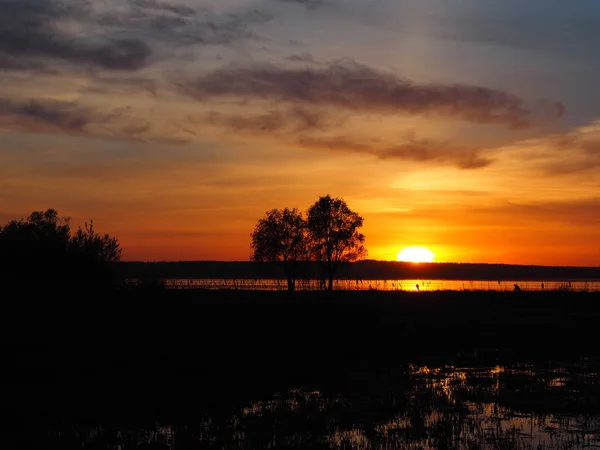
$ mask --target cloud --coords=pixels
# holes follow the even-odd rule
[[[520,218],[525,221],[528,218],[534,218],[541,223],[559,222],[571,225],[576,224],[580,226],[597,226],[600,222],[600,198],[581,198],[576,200],[566,201],[544,201],[527,204],[513,204],[507,205],[504,209],[509,217]]]
[[[0,127],[4,128],[40,132],[60,132],[68,134],[85,134],[84,127],[98,120],[94,112],[71,103],[54,101],[41,101],[37,100],[25,101],[17,101],[9,99],[0,99]]]
[[[294,54],[287,57],[285,58],[288,60],[294,62],[303,62],[307,63],[316,64],[317,62],[314,58],[310,53],[305,53],[301,54]]]
[[[82,24],[89,17],[90,11],[88,1],[56,0],[1,0],[0,5],[0,53],[9,56],[0,59],[0,65],[5,68],[18,68],[19,64],[36,64],[35,58],[50,58],[67,61],[71,63],[97,66],[111,70],[137,70],[147,65],[152,51],[145,42],[134,38],[93,38],[67,31],[67,26],[60,26],[71,20]],[[27,61],[19,62],[20,58],[33,59],[34,62]]]
[[[564,133],[549,135],[523,141],[498,149],[499,153],[504,154],[507,158],[524,161],[528,167],[532,167],[546,175],[559,175],[580,174],[593,171],[600,168],[600,119]]]
[[[225,45],[254,35],[250,28],[252,24],[263,23],[272,19],[269,15],[256,10],[229,14],[214,14],[207,10],[193,8],[187,5],[155,0],[126,0],[102,4],[88,0],[0,0],[0,68],[8,70],[40,70],[52,63],[62,62],[111,70],[126,71],[137,71],[151,64],[153,60],[153,50],[149,44],[159,40],[170,45]]]
[[[253,115],[223,114],[219,112],[212,111],[205,116],[201,121],[211,125],[229,129],[233,131],[249,132],[254,134],[267,133],[298,133],[302,132],[326,129],[337,126],[340,126],[343,122],[344,118],[335,118],[321,111],[314,111],[299,107],[295,107],[284,111],[273,110],[259,115]]]
[[[0,98],[0,129],[5,129],[35,133],[52,133],[96,137],[105,137],[117,139],[144,141],[172,141],[174,132],[170,133],[162,129],[158,131],[154,130],[150,122],[133,114],[129,108],[118,108],[108,111],[102,111],[79,105],[75,103],[51,100],[17,100],[6,98]]]
[[[341,136],[330,138],[303,137],[298,140],[299,144],[305,147],[312,148],[336,150],[370,154],[382,159],[393,159],[426,162],[433,161],[443,163],[452,163],[462,169],[476,169],[485,167],[492,163],[491,159],[481,157],[475,149],[458,148],[444,143],[438,143],[418,138],[413,134],[408,134],[403,142],[391,146],[380,141],[363,142],[357,141]]]
[[[252,98],[277,102],[299,103],[310,106],[328,106],[367,113],[390,114],[431,115],[450,117],[475,123],[498,124],[513,129],[521,129],[556,120],[564,114],[564,106],[559,103],[542,100],[530,103],[519,97],[504,91],[470,85],[419,84],[401,79],[394,74],[381,72],[367,66],[351,62],[336,62],[324,68],[286,69],[271,65],[256,65],[249,67],[232,67],[219,69],[190,81],[178,84],[181,91],[199,100],[224,97]]]
[[[8,53],[0,51],[0,69],[9,70],[17,70],[21,71],[28,70],[32,70],[39,71],[44,70],[46,66],[42,62],[38,61],[23,60]],[[0,42],[0,46],[2,45]]]
[[[192,16],[196,14],[196,10],[186,5],[162,2],[155,0],[130,0],[130,3],[135,6],[146,9],[172,13],[183,17]]]
[[[134,93],[146,93],[150,94],[154,97],[158,96],[159,84],[156,80],[150,78],[134,76],[117,76],[110,74],[106,74],[87,72],[91,83],[88,87],[81,89],[85,93],[91,93],[117,95],[128,95]]]
[[[301,5],[307,7],[305,8],[314,9],[325,5],[328,3],[324,0],[277,0],[278,2],[285,3],[296,4]]]
[[[226,114],[213,111],[198,119],[191,119],[193,123],[218,127],[237,133],[245,133],[256,136],[271,136],[286,142],[308,148],[369,154],[384,160],[406,160],[422,162],[432,161],[453,164],[463,169],[475,169],[485,167],[492,163],[491,159],[480,156],[477,149],[461,147],[444,142],[437,142],[417,136],[415,132],[406,133],[402,138],[400,143],[391,144],[389,138],[382,138],[367,140],[354,138],[346,135],[324,136],[324,132],[343,127],[347,117],[331,114],[318,110],[311,110],[299,107],[294,107],[286,110],[273,110],[257,115]]]
[[[98,22],[104,26],[128,32],[143,33],[149,37],[183,45],[203,44],[208,45],[225,45],[254,36],[250,28],[252,24],[263,23],[272,19],[271,15],[255,10],[243,13],[215,14],[208,10],[201,9],[197,10],[185,5],[180,5],[149,0],[130,0],[129,8],[123,9],[114,9],[99,15]]]

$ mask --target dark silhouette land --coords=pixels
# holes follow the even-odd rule
[[[118,239],[97,233],[91,223],[72,235],[68,220],[51,209],[2,226],[0,233],[4,293],[2,337],[3,369],[0,376],[5,449],[73,448],[169,449],[230,448],[366,448],[399,448],[429,444],[437,448],[520,446],[523,438],[507,417],[537,417],[529,426],[543,444],[548,428],[542,420],[574,420],[587,429],[600,420],[599,386],[600,358],[596,329],[600,319],[600,293],[549,290],[529,291],[442,291],[434,292],[328,291],[170,290],[155,281],[166,276],[234,276],[278,273],[282,277],[282,259],[266,256],[266,263],[121,263]],[[339,276],[382,270],[387,274],[420,272],[419,280],[429,273],[464,275],[465,268],[473,275],[518,279],[519,266],[442,264],[416,265],[363,261],[340,266]],[[583,436],[558,428],[552,438],[568,447],[595,442],[591,432]],[[543,268],[525,267],[526,274],[593,275],[597,268]],[[293,223],[299,216],[296,211],[268,212],[266,219],[280,223],[287,214]],[[480,404],[492,404],[505,414],[495,418],[475,410]],[[323,276],[321,262],[296,260],[297,270],[313,269]],[[135,285],[121,283],[123,275],[148,281]],[[486,421],[506,421],[506,427],[489,428]]]

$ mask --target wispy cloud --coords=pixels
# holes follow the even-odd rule
[[[479,154],[477,149],[460,146],[447,142],[439,142],[420,136],[414,131],[406,133],[399,138],[383,136],[376,139],[358,138],[348,128],[345,115],[335,114],[317,109],[314,110],[298,107],[282,110],[272,110],[262,114],[228,114],[212,111],[204,116],[192,120],[194,124],[207,125],[226,129],[228,132],[243,133],[256,137],[273,137],[284,143],[318,150],[369,154],[384,160],[404,160],[420,162],[435,162],[443,164],[452,164],[464,169],[478,169],[491,164],[492,160]],[[331,136],[332,130],[337,130],[337,135]]]
[[[295,53],[285,58],[288,60],[294,62],[299,62],[315,64],[317,62],[313,56],[309,53]]]
[[[223,97],[251,98],[316,106],[327,106],[367,113],[423,115],[436,115],[456,118],[475,123],[498,124],[514,129],[526,128],[558,119],[564,112],[563,104],[542,100],[531,102],[507,92],[478,86],[435,84],[420,84],[402,79],[391,73],[385,73],[353,61],[334,62],[325,68],[288,69],[270,65],[255,65],[248,67],[236,67],[222,68],[192,80],[178,84],[181,91],[199,100]]]
[[[326,0],[277,0],[278,2],[285,3],[295,4],[299,5],[304,6],[310,9],[314,9],[325,5],[328,3]]]
[[[390,145],[380,141],[364,142],[353,140],[343,136],[339,136],[331,138],[324,138],[304,137],[299,139],[299,143],[303,146],[310,148],[326,149],[370,154],[382,159],[395,159],[422,162],[451,163],[463,169],[476,169],[488,166],[492,160],[482,156],[474,149],[461,148],[444,143],[437,143],[424,138],[419,139],[413,134],[408,134],[402,142],[394,145]]]
[[[28,101],[18,101],[5,98],[0,100],[0,127],[4,128],[37,132],[59,132],[67,134],[85,134],[85,127],[92,123],[97,122],[98,118],[94,111],[84,108],[72,103],[53,101],[32,100]]]
[[[245,38],[253,37],[252,25],[266,22],[272,19],[269,14],[255,10],[250,11],[224,14],[217,14],[206,9],[196,8],[187,5],[162,2],[154,0],[130,0],[128,7],[119,9],[111,9],[98,16],[98,22],[104,26],[112,28],[145,35],[150,39],[157,39],[183,45],[227,45]]]
[[[498,152],[506,158],[525,162],[528,169],[534,170],[544,176],[581,175],[587,173],[591,174],[600,167],[600,119],[563,133],[553,134],[523,141],[499,148]]]
[[[66,135],[98,137],[125,140],[134,140],[140,142],[155,142],[177,144],[188,142],[192,137],[192,133],[186,130],[183,121],[179,124],[173,121],[159,125],[135,113],[128,107],[120,107],[107,110],[80,105],[76,103],[43,99],[33,99],[19,100],[0,97],[0,129],[23,131],[31,133],[61,134]]]
[[[340,117],[336,117],[321,111],[307,109],[299,107],[293,107],[286,110],[272,110],[262,114],[256,115],[244,114],[226,114],[215,111],[212,111],[199,121],[212,125],[233,130],[234,131],[249,132],[254,134],[269,133],[289,133],[293,134],[303,132],[327,129],[338,126],[343,124],[344,119]]]

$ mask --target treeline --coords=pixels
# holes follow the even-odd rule
[[[364,260],[340,265],[336,278],[358,280],[430,279],[481,280],[586,280],[600,279],[600,267],[574,267],[460,263],[416,263]],[[180,262],[116,262],[118,275],[123,278],[237,279],[286,279],[279,263],[202,261],[190,262],[182,261]],[[298,278],[319,279],[323,276],[322,266],[318,262],[298,261],[297,270]]]

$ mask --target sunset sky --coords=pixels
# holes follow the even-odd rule
[[[363,217],[369,259],[393,260],[404,246],[421,246],[433,250],[438,261],[600,266],[600,3],[593,0],[0,0],[0,224],[50,206],[71,217],[75,227],[92,218],[98,230],[118,237],[126,260],[249,260],[250,231],[269,208],[296,207],[304,211],[323,194],[342,198]]]

